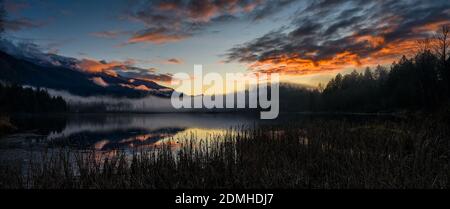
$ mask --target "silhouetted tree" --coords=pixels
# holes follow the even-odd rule
[[[450,46],[450,39],[449,41],[450,35],[450,27],[447,25],[445,25],[440,28],[440,29],[435,35],[435,52],[439,58],[440,56],[441,61],[445,62],[447,60],[448,56],[448,50]]]
[[[289,92],[288,101],[296,101],[294,106],[301,109],[295,109],[299,111],[361,111],[365,112],[378,111],[388,111],[409,109],[413,110],[422,109],[435,109],[440,106],[447,105],[450,98],[450,57],[448,52],[450,43],[449,39],[450,34],[448,26],[444,26],[439,31],[434,38],[418,41],[416,54],[411,59],[404,56],[398,61],[393,63],[389,70],[385,67],[379,65],[373,70],[367,67],[363,73],[358,73],[357,70],[345,75],[338,74],[330,80],[323,90],[317,90],[313,93],[309,94],[304,90],[300,93]],[[305,101],[301,106],[299,100]],[[287,103],[283,106],[290,106]]]
[[[38,89],[34,90],[30,88],[24,88],[17,85],[13,85],[9,86],[0,84],[0,110],[2,113],[9,112],[28,112],[32,113],[41,112],[65,112],[69,110],[66,103],[62,97],[53,97],[48,94],[46,90]]]
[[[434,41],[434,50],[439,60],[437,68],[439,74],[438,75],[438,79],[442,80],[442,84],[445,89],[444,88],[444,93],[448,95],[450,95],[450,55],[449,51],[450,43],[450,26],[446,25],[441,27],[439,31],[436,33]]]
[[[436,107],[448,104],[450,97],[450,55],[449,51],[450,41],[449,42],[450,34],[448,26],[443,26],[439,31],[434,38],[430,38],[418,41],[416,55],[411,58],[403,57],[392,64],[389,70],[385,67],[379,65],[373,70],[367,67],[363,73],[359,73],[355,71],[345,75],[339,74],[332,78],[321,92],[321,104],[316,104],[316,106],[328,111],[389,111],[403,109],[435,109]]]

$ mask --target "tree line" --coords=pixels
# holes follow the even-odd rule
[[[449,27],[445,26],[432,38],[417,42],[417,51],[413,57],[409,58],[404,56],[399,60],[391,65],[389,69],[383,66],[378,66],[374,69],[368,68],[363,72],[354,71],[346,75],[338,74],[327,83],[325,87],[313,90],[307,89],[297,89],[291,86],[282,86],[280,89],[280,104],[283,111],[339,111],[378,112],[382,111],[411,110],[428,109],[432,110],[449,104],[450,94],[450,58],[448,50],[450,44],[449,35]]]
[[[25,88],[15,84],[11,85],[4,85],[0,83],[0,112],[4,113],[13,112],[42,113],[40,112],[64,112],[68,111],[68,105],[62,97],[54,97],[48,94],[48,92],[42,89],[37,89]]]

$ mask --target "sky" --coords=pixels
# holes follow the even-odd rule
[[[410,55],[417,47],[417,41],[430,36],[443,25],[450,24],[450,1],[446,0],[345,0],[201,0],[77,0],[3,0],[7,14],[6,37],[19,42],[32,42],[46,52],[83,60],[82,66],[88,71],[117,71],[156,80],[160,82],[167,82],[174,73],[181,72],[193,73],[194,64],[202,64],[204,72],[216,72],[223,74],[230,72],[276,72],[282,74],[282,80],[314,86],[325,83],[336,74],[378,65],[389,65],[403,55]]]

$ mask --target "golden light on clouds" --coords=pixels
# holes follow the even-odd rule
[[[176,42],[184,39],[188,37],[184,35],[172,34],[167,34],[162,32],[154,31],[155,32],[150,32],[136,35],[129,39],[128,42],[129,44],[143,42],[151,43],[156,44],[162,44],[172,42]]]

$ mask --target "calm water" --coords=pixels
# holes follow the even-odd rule
[[[13,116],[12,122],[23,129],[20,133],[7,136],[0,139],[0,160],[6,161],[19,160],[25,156],[31,151],[35,152],[44,150],[66,148],[74,150],[95,150],[101,152],[106,152],[119,149],[124,150],[149,149],[164,142],[183,140],[194,134],[198,138],[207,138],[213,135],[221,134],[231,129],[255,126],[261,122],[256,116],[233,114],[81,114],[77,115],[59,115],[41,116],[32,115]]]
[[[127,151],[135,150],[150,149],[164,142],[175,142],[189,138],[194,134],[196,139],[210,138],[215,135],[222,134],[231,129],[239,129],[258,126],[264,124],[286,124],[313,117],[315,118],[324,116],[297,114],[281,114],[278,120],[259,120],[258,115],[233,114],[198,114],[178,113],[176,114],[81,114],[40,116],[32,115],[12,116],[12,122],[23,129],[20,133],[3,137],[0,141],[0,161],[6,161],[25,160],[31,151],[36,152],[47,150],[57,150],[63,148],[74,150],[95,150],[99,152],[107,152],[119,149]],[[341,114],[338,119],[344,119]]]

